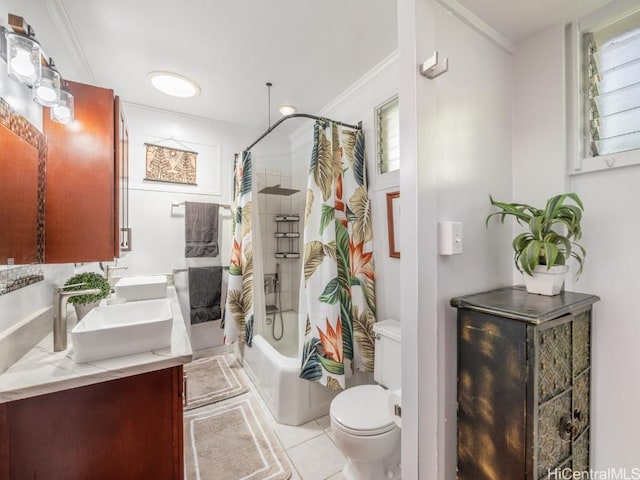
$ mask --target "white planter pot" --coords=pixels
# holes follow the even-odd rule
[[[527,292],[532,293],[550,296],[556,295],[560,293],[567,273],[569,268],[567,265],[554,265],[549,269],[544,265],[539,265],[535,267],[533,276],[523,274]]]
[[[91,310],[99,305],[101,301],[97,301],[88,303],[75,303],[74,308],[76,312],[77,320],[78,322],[88,314]]]

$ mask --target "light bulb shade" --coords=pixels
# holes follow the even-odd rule
[[[74,119],[74,98],[67,90],[60,90],[60,100],[58,105],[51,108],[50,113],[51,120],[63,124],[70,124]]]
[[[30,38],[11,32],[6,32],[5,35],[7,46],[7,72],[10,77],[27,85],[32,86],[40,79],[42,73],[41,60],[41,49],[38,43]]]
[[[61,78],[59,73],[54,69],[44,66],[43,65],[41,78],[33,85],[33,100],[41,105],[48,107],[54,107],[59,105],[60,101],[60,86]]]

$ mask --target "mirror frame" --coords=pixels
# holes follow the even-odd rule
[[[38,153],[37,204],[37,239],[35,263],[44,263],[45,241],[45,200],[47,145],[46,137],[32,124],[24,117],[14,110],[6,100],[0,97],[0,125],[16,135],[36,149]]]

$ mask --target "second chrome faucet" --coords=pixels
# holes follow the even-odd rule
[[[92,295],[101,293],[100,289],[95,288],[91,289],[68,291],[64,288],[79,287],[86,284],[74,284],[54,289],[53,316],[53,340],[55,352],[66,350],[67,346],[67,323],[66,306],[67,300],[71,297],[82,295]]]

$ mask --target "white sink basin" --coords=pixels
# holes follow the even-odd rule
[[[124,277],[118,280],[114,286],[116,297],[128,301],[153,299],[166,297],[167,285],[167,279],[166,275],[147,275],[143,276]]]
[[[160,349],[170,345],[173,322],[173,315],[170,299],[156,299],[135,302],[101,306],[94,308],[71,331],[73,344],[74,358],[76,362],[86,362]]]

